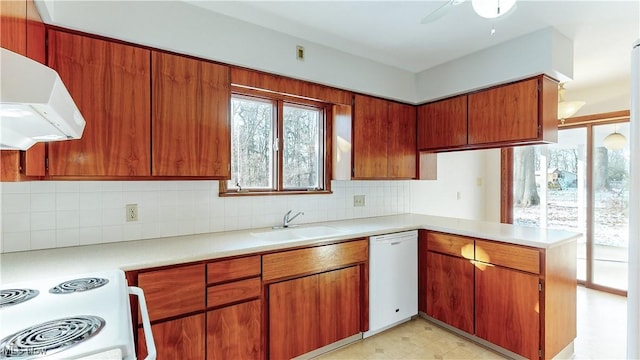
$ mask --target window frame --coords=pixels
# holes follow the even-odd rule
[[[332,139],[331,134],[332,104],[308,98],[292,96],[271,91],[244,87],[245,86],[232,85],[229,103],[235,95],[242,98],[255,98],[273,103],[274,125],[274,134],[278,140],[278,151],[274,151],[273,180],[274,187],[269,189],[259,188],[250,188],[239,191],[235,188],[228,188],[226,179],[219,181],[219,196],[285,195],[316,194],[331,194],[331,172],[332,162],[331,143]],[[323,156],[318,156],[318,160],[322,159],[322,164],[319,164],[319,169],[322,173],[319,177],[318,183],[324,187],[315,189],[285,189],[283,185],[283,144],[284,122],[283,109],[286,104],[307,108],[312,108],[320,110],[320,123],[319,130],[320,146]],[[231,113],[229,119],[229,127],[231,130]]]

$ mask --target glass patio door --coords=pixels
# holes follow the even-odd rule
[[[581,232],[583,236],[578,240],[577,279],[591,287],[611,289],[615,292],[627,292],[628,234],[628,200],[629,144],[618,150],[605,147],[603,141],[606,136],[615,131],[625,135],[629,133],[629,122],[603,124],[589,124],[559,129],[557,144],[519,147],[513,149],[512,190],[512,216],[514,224],[535,226]]]
[[[615,131],[628,136],[630,124],[626,123],[593,126],[593,158],[592,165],[593,187],[593,239],[592,282],[597,285],[626,291],[628,283],[628,262],[629,218],[628,214],[629,196],[628,178],[629,172],[629,158],[630,154],[628,141],[623,148],[617,150],[607,149],[603,143],[605,137]]]
[[[586,189],[587,171],[587,133],[586,128],[576,128],[558,131],[558,143],[554,144],[514,148],[513,203],[513,223],[517,224],[580,232],[584,235],[578,240],[578,251],[577,274],[578,280],[586,281],[587,267],[587,193]],[[523,177],[530,176],[535,175],[535,187],[524,191],[519,189],[527,182]],[[525,169],[533,165],[533,169]]]

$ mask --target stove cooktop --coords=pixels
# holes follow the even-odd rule
[[[135,351],[127,282],[121,269],[103,272],[0,285],[0,354],[0,358],[72,359],[84,358],[96,354],[115,350],[122,355],[122,359],[135,359]]]
[[[16,305],[27,301],[35,297],[39,294],[39,290],[29,289],[7,289],[3,290],[0,290],[0,308],[8,306]]]

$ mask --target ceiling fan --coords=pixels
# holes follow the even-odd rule
[[[486,18],[496,18],[505,14],[513,8],[517,0],[471,0],[474,11],[480,16]],[[449,0],[441,6],[424,17],[420,23],[425,24],[431,23],[445,15],[453,8],[465,2],[467,0]]]

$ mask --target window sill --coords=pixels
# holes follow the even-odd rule
[[[221,197],[233,197],[240,196],[238,197],[247,196],[259,196],[282,195],[309,195],[328,194],[332,194],[332,190],[294,190],[290,191],[248,191],[238,192],[234,191],[224,192],[220,192],[219,195]]]

